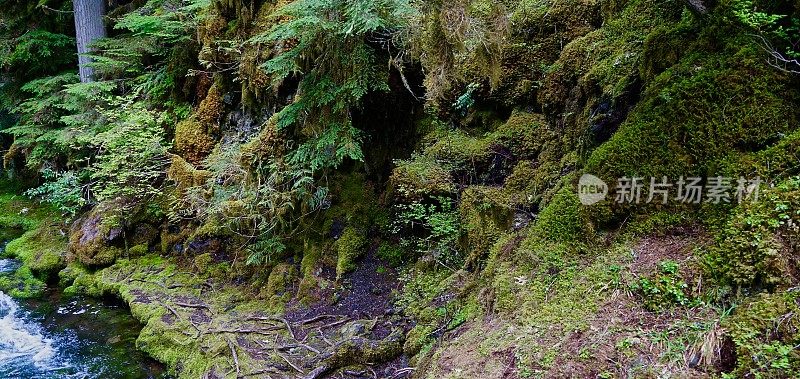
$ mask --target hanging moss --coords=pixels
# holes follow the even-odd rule
[[[200,163],[213,149],[216,143],[214,139],[208,131],[205,125],[193,119],[190,119],[179,122],[176,126],[175,135],[175,146],[177,153],[188,162],[195,164]]]

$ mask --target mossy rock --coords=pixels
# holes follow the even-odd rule
[[[97,297],[103,296],[105,292],[98,279],[88,268],[78,263],[70,263],[67,267],[59,273],[60,279],[60,283],[65,286],[64,293],[70,295],[85,295]]]
[[[360,229],[369,230],[385,212],[379,204],[373,183],[367,180],[364,174],[358,171],[334,175],[330,188],[331,204],[324,214],[326,218],[323,229],[329,235],[336,235],[331,227],[334,222],[340,222]]]
[[[65,259],[67,248],[67,239],[63,230],[57,225],[51,225],[48,223],[43,223],[36,228],[27,232],[20,237],[9,242],[5,250],[5,254],[20,259],[23,264],[35,272],[47,274],[54,274],[66,266]]]
[[[210,172],[206,170],[198,170],[190,163],[180,156],[176,155],[171,155],[172,162],[167,171],[167,175],[169,179],[175,182],[179,193],[183,194],[186,189],[203,185],[210,176]]]
[[[789,89],[790,81],[780,72],[764,65],[756,47],[743,43],[723,53],[687,56],[677,65],[658,75],[639,103],[611,139],[592,152],[585,166],[586,171],[603,179],[608,183],[616,183],[618,178],[626,177],[659,178],[663,176],[675,180],[681,176],[711,177],[732,172],[729,162],[735,162],[742,153],[753,153],[767,148],[782,136],[792,131],[798,121],[798,109],[793,104],[797,101],[795,92]],[[593,206],[597,209],[605,207],[606,211],[598,211],[595,218],[599,224],[619,222],[632,213],[649,213],[653,207],[619,205],[610,201]],[[730,101],[734,97],[741,97],[741,101]]]
[[[130,257],[136,257],[143,256],[148,254],[150,249],[148,244],[139,244],[133,246],[128,249],[127,255]]]
[[[800,177],[792,177],[774,188],[768,189],[761,188],[758,200],[747,199],[733,211],[730,217],[720,229],[715,242],[704,255],[708,274],[723,284],[728,284],[738,288],[745,287],[768,288],[800,282],[800,269],[797,265],[797,252],[800,245],[800,236],[797,229],[800,222]]]
[[[473,267],[488,256],[489,249],[505,230],[511,227],[514,215],[514,208],[510,201],[499,188],[487,187],[470,187],[462,192],[459,204],[459,212],[464,235],[462,239],[462,247],[466,254],[466,263],[468,267]]]
[[[318,274],[322,272],[322,255],[323,249],[319,244],[305,239],[303,246],[303,256],[301,262],[300,274],[301,278],[299,283],[296,297],[303,303],[309,303],[314,300],[315,291],[320,288],[321,278],[318,278]]]
[[[113,202],[99,204],[89,212],[74,222],[70,231],[68,249],[69,254],[83,264],[90,266],[103,266],[112,264],[122,249],[115,244],[121,244],[124,234],[123,228],[119,224],[119,209],[121,205]]]
[[[424,157],[418,156],[408,161],[399,161],[390,178],[388,185],[392,194],[396,201],[403,202],[415,201],[430,196],[445,195],[449,195],[455,192],[455,185],[452,177],[449,171],[445,169],[434,160]]]
[[[261,161],[269,158],[282,157],[286,152],[286,142],[285,138],[277,128],[274,117],[268,120],[266,124],[257,135],[241,146],[242,161],[243,165],[250,167],[254,167]]]
[[[293,294],[289,291],[297,278],[297,272],[294,266],[286,263],[280,263],[273,267],[270,272],[266,287],[263,291],[267,298],[272,299],[279,303],[284,303],[290,299]]]
[[[191,118],[179,122],[175,128],[175,148],[179,155],[188,162],[194,164],[198,164],[210,154],[216,144],[216,141],[206,125]]]
[[[732,377],[756,377],[771,378],[796,377],[800,376],[800,354],[795,346],[800,342],[800,323],[795,315],[800,311],[798,304],[799,293],[794,289],[770,294],[764,293],[755,296],[736,307],[732,315],[722,321],[721,326],[735,347],[736,367],[728,374]]]
[[[587,216],[588,208],[581,204],[576,191],[571,185],[564,185],[555,195],[539,214],[535,224],[528,234],[533,238],[555,242],[561,242],[576,243],[584,241],[590,241],[593,237],[594,229]]]
[[[42,297],[46,288],[46,283],[27,267],[23,265],[13,273],[0,275],[0,291],[6,293],[13,298],[24,299]]]
[[[385,241],[383,241],[379,246],[375,254],[381,259],[387,262],[390,266],[395,267],[399,267],[408,260],[409,254],[400,246],[396,244]]]
[[[337,255],[337,262],[336,267],[337,281],[341,279],[345,274],[353,270],[357,267],[356,260],[365,253],[368,246],[368,241],[363,232],[353,227],[347,227],[335,244]]]

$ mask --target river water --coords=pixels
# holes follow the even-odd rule
[[[49,292],[41,300],[17,301],[0,291],[0,379],[95,378],[99,379],[130,378],[165,378],[163,367],[135,349],[135,340],[142,326],[131,316],[125,307],[110,300],[101,300],[78,297],[66,298],[56,291]],[[11,273],[19,266],[17,261],[0,258],[0,275]]]

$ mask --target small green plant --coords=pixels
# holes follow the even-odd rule
[[[452,106],[455,110],[463,115],[474,105],[475,101],[474,96],[473,98],[474,93],[480,86],[476,83],[470,83],[467,87],[466,91],[461,95],[457,99]]]
[[[800,73],[800,19],[786,14],[775,14],[761,11],[753,0],[735,0],[733,4],[733,14],[739,22],[754,31],[756,36],[770,56],[769,63],[779,69],[794,73]]]
[[[632,291],[639,294],[643,301],[645,308],[651,311],[660,311],[676,305],[685,306],[690,304],[690,299],[686,293],[688,286],[685,281],[681,278],[679,264],[673,261],[667,260],[658,264],[658,273],[652,278],[642,278],[631,286]]]
[[[436,196],[432,202],[415,201],[408,204],[395,204],[395,217],[392,224],[392,232],[401,236],[401,245],[420,254],[432,253],[439,263],[448,267],[452,267],[460,263],[461,258],[455,246],[460,233],[459,217],[452,199],[442,196]]]
[[[28,190],[25,194],[31,197],[38,198],[45,202],[52,204],[62,212],[73,217],[80,210],[89,203],[88,186],[82,184],[81,173],[72,171],[57,172],[48,168],[41,172],[42,178],[46,181],[41,186]]]
[[[382,242],[377,251],[377,256],[381,259],[387,262],[390,266],[394,267],[398,267],[402,265],[408,258],[403,249],[398,245],[386,242]]]

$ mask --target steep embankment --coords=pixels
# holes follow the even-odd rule
[[[60,270],[66,266],[67,237],[66,232],[68,225],[56,211],[49,207],[37,203],[22,195],[6,189],[10,186],[6,184],[2,186],[5,190],[0,193],[0,228],[3,234],[0,239],[3,243],[7,242],[0,256],[19,260],[22,266],[14,272],[0,277],[0,290],[16,298],[40,297],[48,282],[52,282]]]

